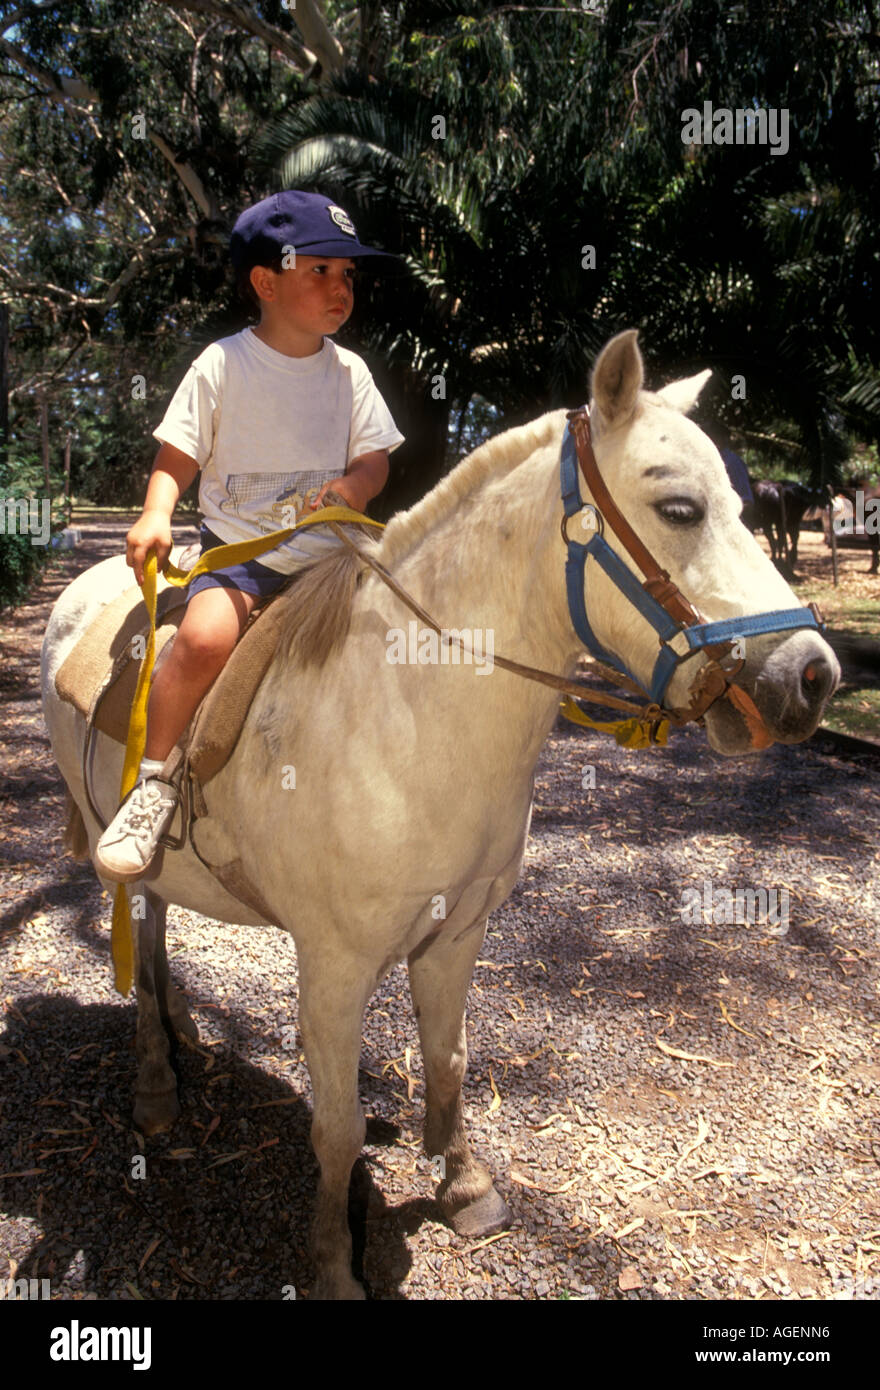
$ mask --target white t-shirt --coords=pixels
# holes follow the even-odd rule
[[[339,477],[354,458],[375,450],[396,448],[403,439],[363,359],[325,337],[320,351],[306,358],[289,357],[267,346],[249,328],[211,344],[193,361],[153,436],[195,459],[201,471],[199,506],[211,531],[224,543],[245,540],[293,524],[326,481]],[[281,546],[256,558],[269,568],[285,573],[339,543],[324,527],[309,527]]]

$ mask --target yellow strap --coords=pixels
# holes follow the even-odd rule
[[[164,576],[170,584],[181,587],[203,574],[246,562],[280,545],[303,527],[331,522],[351,522],[384,530],[384,525],[350,508],[338,506],[328,506],[301,518],[296,526],[281,529],[251,540],[224,544],[205,552],[191,571],[185,572],[170,563],[165,567]]]
[[[145,561],[142,591],[149,617],[150,630],[139,674],[130,717],[120,791],[120,802],[124,800],[135,784],[146,740],[147,708],[154,657],[156,616],[157,576],[156,552],[150,551]],[[133,981],[133,940],[128,898],[125,885],[119,882],[116,889],[111,930],[111,951],[114,967],[115,987],[124,997],[128,995]]]
[[[596,721],[589,717],[574,701],[571,697],[567,696],[560,706],[562,715],[576,724],[612,734],[619,745],[633,750],[649,747],[652,742],[649,722],[643,719],[635,718],[622,721],[606,722]],[[658,724],[654,742],[665,746],[669,730],[669,720],[662,720]]]
[[[275,531],[256,539],[217,546],[204,554],[190,572],[185,572],[168,563],[164,572],[169,583],[177,587],[184,587],[201,574],[243,563],[280,545],[301,528],[330,521],[351,522],[383,529],[383,524],[347,507],[329,506],[301,518],[296,526]],[[142,591],[149,618],[149,635],[139,674],[130,716],[120,792],[120,804],[134,787],[146,742],[148,699],[153,670],[155,646],[157,585],[157,563],[155,551],[149,551],[145,563]],[[127,892],[124,883],[116,887],[111,928],[111,948],[116,990],[125,997],[129,993],[133,980],[133,932]]]

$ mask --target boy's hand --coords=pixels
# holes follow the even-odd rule
[[[370,498],[362,482],[351,475],[344,475],[325,484],[311,504],[311,510],[315,510],[327,504],[324,495],[331,491],[342,497],[349,506],[359,512],[363,513]]]
[[[169,515],[163,511],[145,510],[127,534],[126,541],[126,563],[133,568],[138,585],[143,586],[144,565],[150,549],[156,550],[158,572],[162,571],[173,545]]]
[[[312,511],[323,505],[325,494],[331,490],[343,497],[353,509],[363,513],[369,501],[381,491],[387,481],[389,473],[388,454],[386,450],[378,450],[359,456],[351,461],[345,474],[324,484],[311,506]]]

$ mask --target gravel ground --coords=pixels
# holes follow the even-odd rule
[[[370,1125],[350,1201],[357,1256],[372,1296],[381,1299],[876,1299],[880,1294],[878,987],[878,761],[829,755],[814,744],[733,763],[711,754],[698,731],[675,735],[669,749],[629,754],[608,741],[559,726],[543,749],[527,863],[515,893],[494,917],[470,995],[469,1133],[517,1217],[511,1232],[468,1244],[435,1219],[430,1162],[419,1153],[424,1081],[404,969],[395,969],[376,993],[365,1022],[360,1088]],[[276,1299],[307,1296],[314,1275],[305,1246],[317,1168],[308,1141],[310,1088],[296,1029],[297,966],[292,940],[276,930],[223,926],[178,908],[169,913],[172,972],[187,996],[202,1036],[179,1053],[182,1114],[172,1133],[145,1142],[130,1126],[135,1009],[112,991],[109,963],[109,902],[90,869],[61,854],[63,793],[39,713],[38,648],[51,602],[74,572],[119,546],[120,521],[89,525],[84,549],[68,554],[27,604],[0,624],[4,740],[0,962],[5,1029],[0,1040],[0,1276],[49,1278],[55,1299]],[[714,888],[789,889],[790,927],[682,922],[682,893],[709,880]]]

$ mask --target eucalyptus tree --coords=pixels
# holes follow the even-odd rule
[[[10,316],[10,431],[21,451],[38,449],[38,412],[45,401],[51,414],[53,459],[57,463],[63,437],[90,410],[105,421],[105,444],[87,459],[75,451],[78,479],[109,497],[135,493],[153,446],[149,435],[182,359],[234,321],[233,299],[224,267],[230,223],[242,205],[267,191],[255,184],[249,148],[265,120],[345,65],[345,52],[330,23],[356,38],[356,7],[299,0],[295,17],[281,3],[228,5],[219,0],[37,0],[33,3],[0,3],[0,229],[0,296]]]
[[[852,430],[877,435],[877,26],[872,4],[850,1],[597,0],[509,6],[444,0],[379,3],[192,0],[0,0],[0,294],[10,315],[11,425],[15,446],[39,453],[39,399],[51,413],[54,461],[68,426],[80,431],[77,480],[109,495],[136,494],[152,451],[150,430],[183,363],[202,343],[239,324],[224,264],[228,228],[242,205],[285,183],[319,187],[350,207],[363,234],[400,253],[406,269],[394,279],[365,283],[354,331],[410,436],[392,504],[410,500],[440,472],[450,420],[469,439],[475,418],[513,421],[583,395],[588,361],[612,331],[642,326],[648,362],[663,376],[707,363],[717,367],[714,409],[746,439],[781,430],[808,452],[815,472],[832,472]],[[682,112],[714,107],[786,109],[791,117],[789,151],[682,142]],[[745,379],[745,400],[732,393],[733,378]]]

